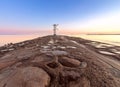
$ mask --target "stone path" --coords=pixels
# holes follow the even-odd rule
[[[12,45],[12,47],[16,47],[14,48],[16,49],[5,52],[0,53],[0,87],[119,87],[120,69],[120,62],[109,57],[101,54],[97,52],[94,50],[89,49],[89,47],[82,42],[86,41],[82,39],[73,38],[65,36],[58,36],[54,42],[52,38],[54,37],[50,36],[47,36],[45,37],[39,38],[25,42],[23,42],[16,44]],[[0,50],[5,50],[6,48],[2,49]]]

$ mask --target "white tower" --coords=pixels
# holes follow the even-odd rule
[[[56,36],[56,33],[58,24],[53,24],[53,35]]]

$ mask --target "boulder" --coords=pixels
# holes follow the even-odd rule
[[[56,56],[60,56],[67,55],[69,54],[65,51],[55,50],[56,51],[52,51],[52,54]]]
[[[4,80],[0,82],[0,87],[47,87],[49,85],[50,81],[50,77],[49,76],[43,69],[35,67],[28,67],[24,68],[20,68],[14,71],[11,75],[12,76],[10,76]]]
[[[75,59],[73,59],[66,57],[61,57],[63,58],[59,58],[59,62],[63,65],[69,67],[76,67],[80,65],[81,63],[81,62]]]

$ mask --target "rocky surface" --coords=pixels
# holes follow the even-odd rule
[[[79,38],[64,36],[59,36],[55,37],[51,36],[47,36],[45,37],[38,38],[31,40],[26,41],[19,43],[6,45],[2,47],[0,47],[0,87],[119,87],[120,85],[120,60],[119,53],[120,47],[104,43],[86,40]]]

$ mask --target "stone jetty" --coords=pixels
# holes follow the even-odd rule
[[[87,40],[80,38],[64,36],[56,36],[56,40],[54,40],[54,37],[50,35],[51,36],[40,37],[35,39],[13,44],[13,43],[0,47],[0,87],[120,87],[120,47],[105,43],[98,42]]]

